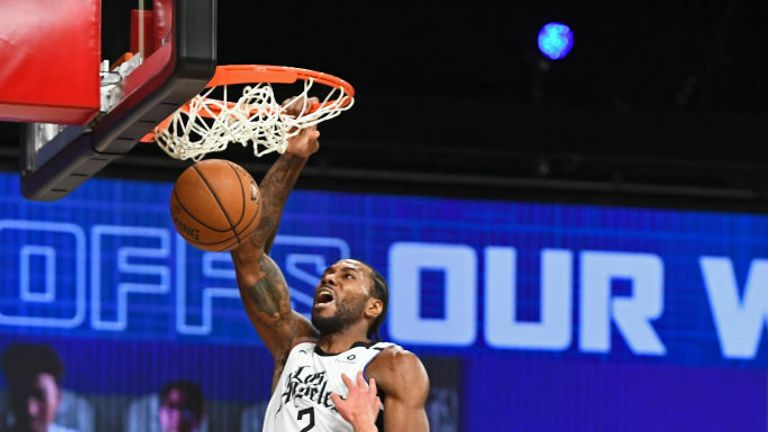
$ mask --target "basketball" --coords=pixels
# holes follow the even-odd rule
[[[182,237],[197,248],[207,251],[227,251],[235,248],[248,239],[258,225],[260,214],[260,193],[256,182],[244,168],[230,161],[218,159],[207,159],[199,162],[185,169],[177,179],[172,190],[170,205],[171,216],[176,229]]]

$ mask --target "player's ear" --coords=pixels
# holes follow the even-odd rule
[[[365,316],[368,318],[373,318],[377,317],[382,313],[383,309],[383,302],[379,299],[372,297],[368,299],[365,311]]]

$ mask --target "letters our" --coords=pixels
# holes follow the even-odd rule
[[[392,245],[389,252],[390,306],[389,328],[392,337],[404,343],[462,347],[475,345],[481,333],[477,327],[478,305],[482,305],[482,338],[487,345],[499,349],[561,351],[575,347],[584,353],[607,353],[611,351],[612,332],[616,331],[632,352],[638,355],[663,356],[668,353],[662,335],[654,325],[664,314],[664,262],[657,254],[621,251],[543,249],[539,252],[539,315],[534,321],[518,318],[518,250],[508,246],[486,246],[482,252],[483,268],[479,268],[478,254],[469,245],[410,242],[399,242]],[[731,261],[728,257],[701,257],[698,264],[702,272],[702,291],[706,291],[724,358],[749,359],[755,357],[768,319],[768,260],[753,260],[743,290],[738,286]],[[424,271],[441,272],[445,274],[443,292],[444,312],[442,317],[424,317],[420,315],[421,276]],[[630,287],[629,292],[616,293],[612,286],[619,281]],[[482,300],[480,296],[478,273],[483,276]],[[579,307],[573,307],[577,297]]]

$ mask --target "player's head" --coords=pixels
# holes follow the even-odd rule
[[[63,374],[63,363],[55,350],[47,345],[27,344],[12,344],[5,349],[2,355],[2,365],[8,388],[8,396],[10,408],[14,419],[13,430],[36,432],[45,432],[54,420],[61,398],[60,385]]]
[[[196,384],[192,382],[180,380],[171,382],[165,385],[160,392],[160,402],[159,415],[161,426],[163,432],[191,432],[197,430],[202,422],[204,415],[204,400],[201,388]]]
[[[378,336],[378,330],[386,314],[388,299],[388,290],[384,277],[369,265],[359,260],[345,259],[337,262],[325,270],[315,291],[315,298],[312,313],[312,324],[323,334],[331,334],[340,332],[354,324],[363,321],[367,323],[367,337]]]

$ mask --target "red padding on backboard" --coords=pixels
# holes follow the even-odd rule
[[[154,10],[153,11],[155,50],[158,49],[171,41],[173,37],[172,26],[173,28],[173,0],[154,0],[153,5]]]
[[[143,57],[146,58],[156,50],[154,25],[153,14],[152,10],[137,10],[135,9],[131,11],[131,34],[130,53],[137,53],[143,50]],[[143,46],[139,37],[143,38]],[[143,30],[143,34],[140,35],[140,30]]]
[[[73,124],[86,124],[97,115],[100,107],[100,86],[99,69],[101,58],[101,0],[15,0],[0,2],[0,120],[10,121]]]

